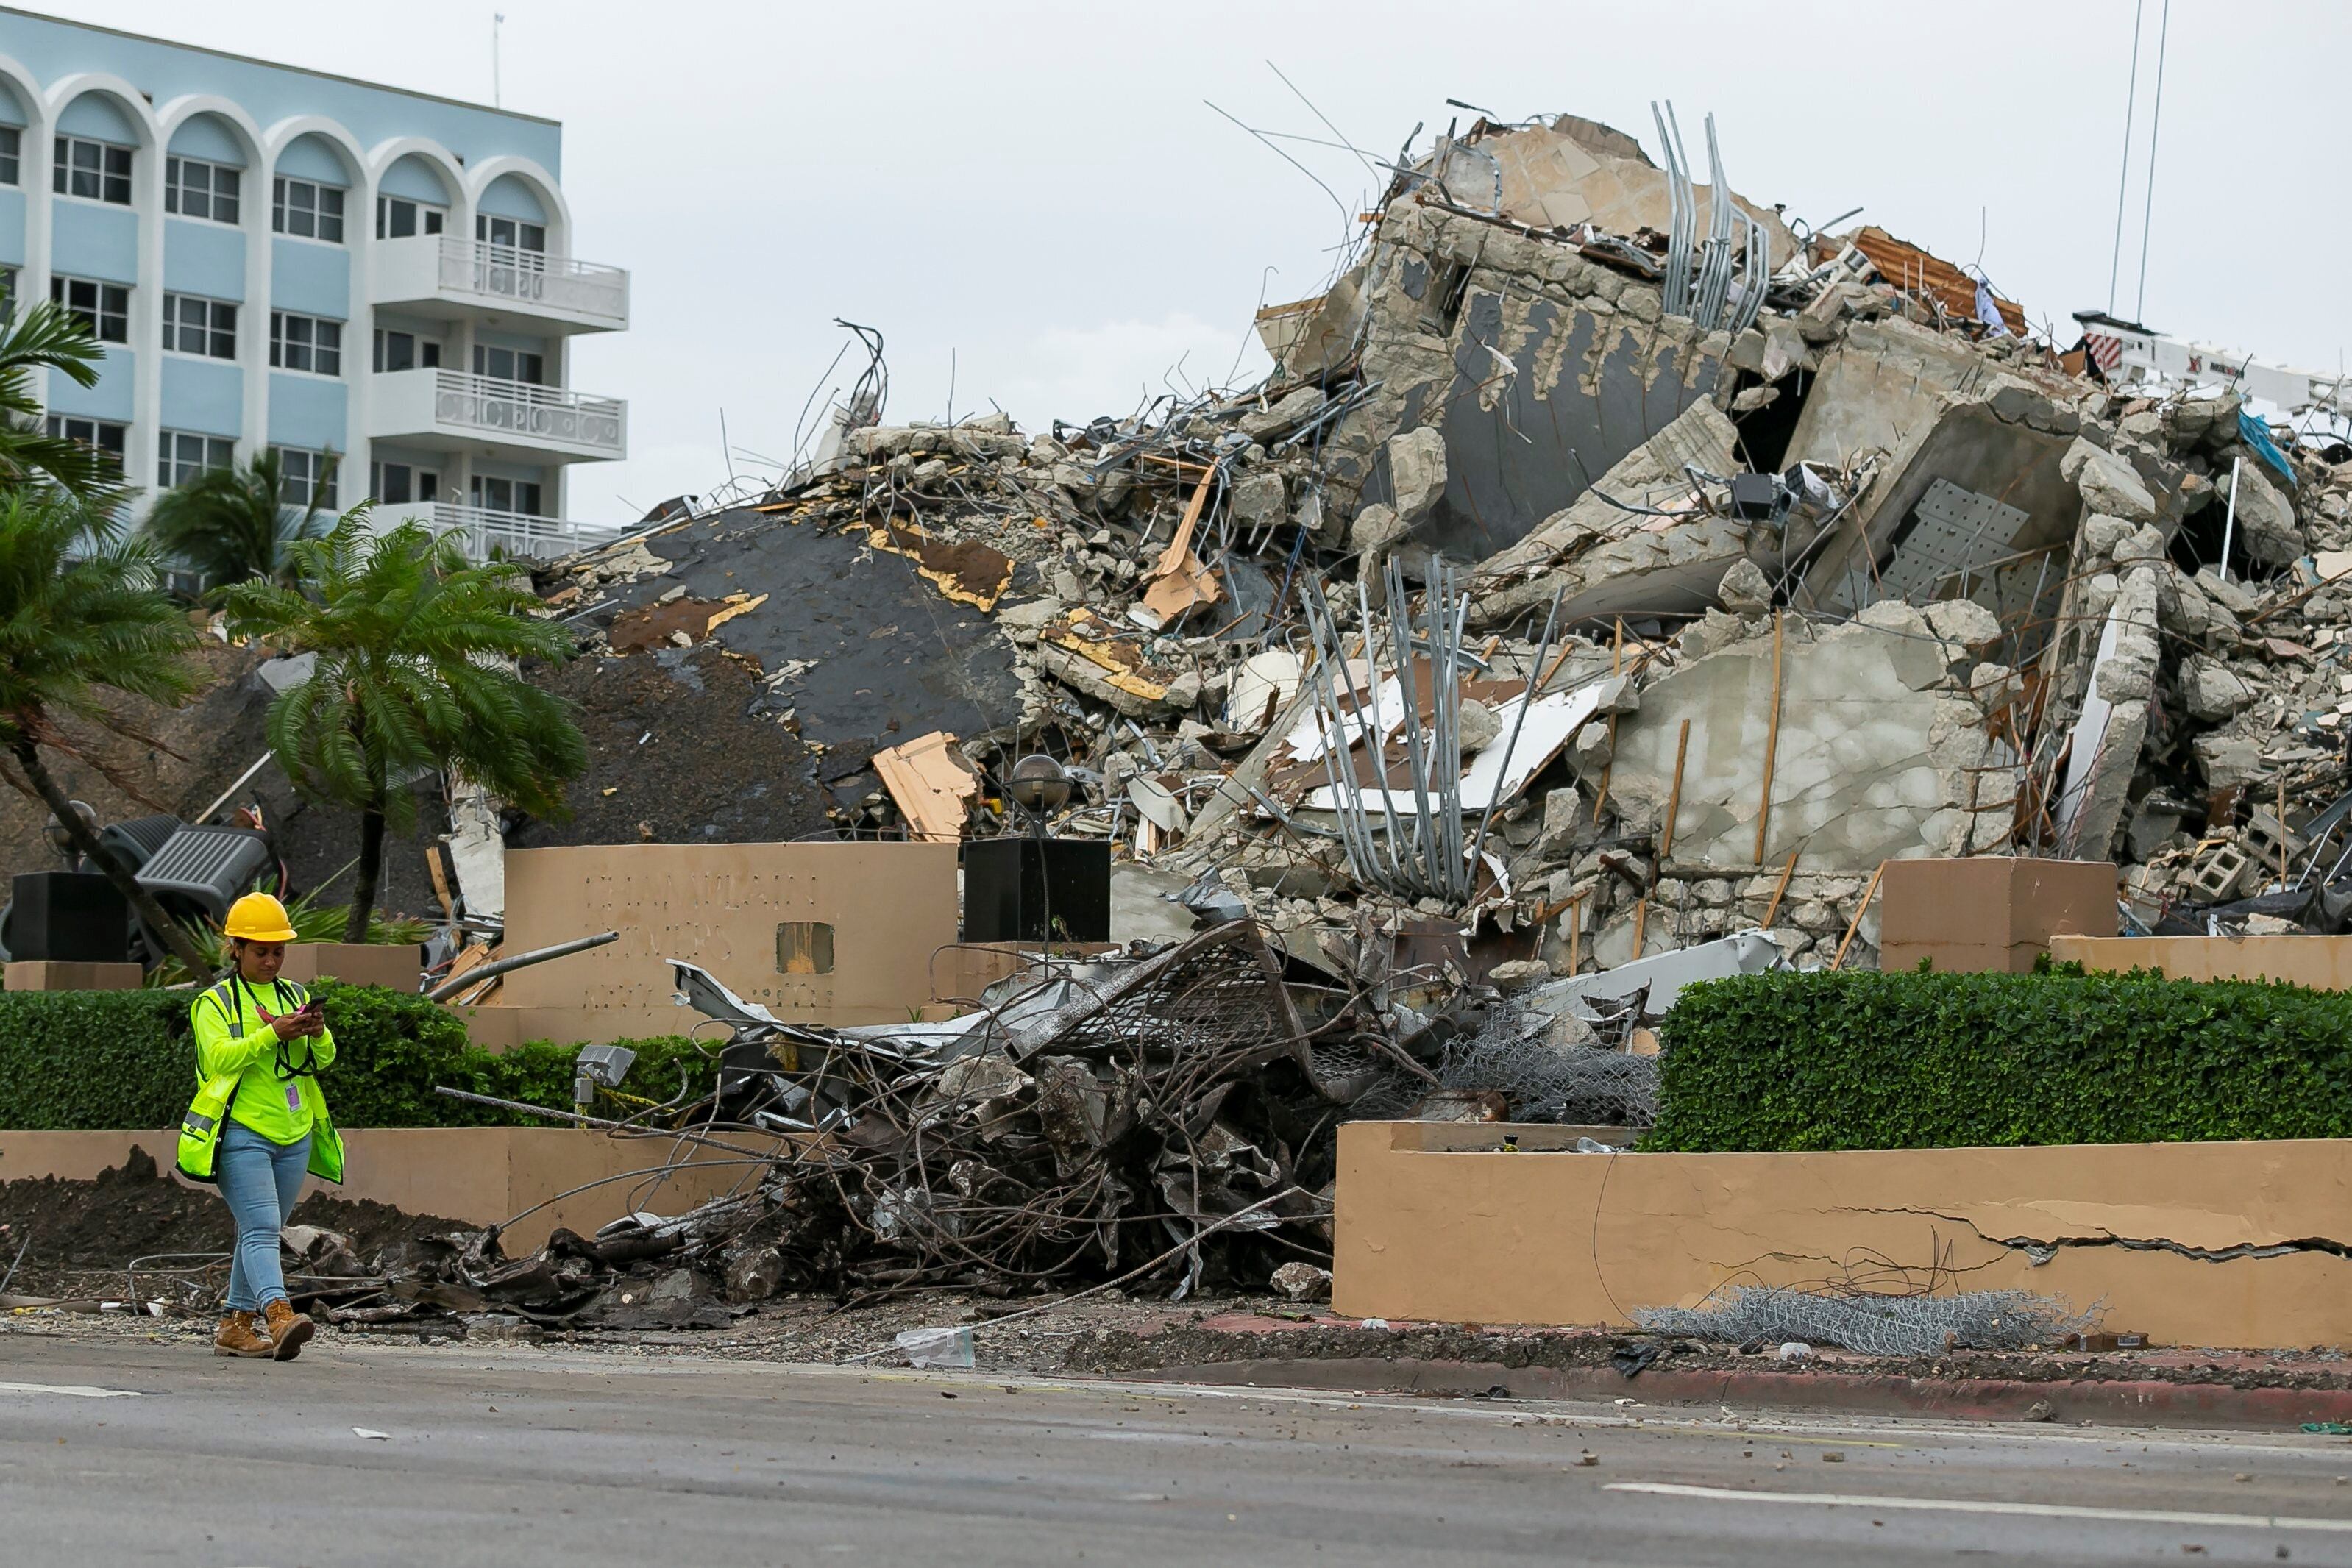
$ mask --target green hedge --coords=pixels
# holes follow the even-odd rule
[[[1664,1151],[1772,1151],[2352,1137],[2352,996],[2271,983],[2174,981],[2148,972],[2086,975],[2069,966],[2029,975],[1842,972],[1746,976],[1687,987],[1663,1024],[1659,1122],[1639,1146]]]
[[[190,992],[0,992],[0,1130],[159,1128],[176,1124],[194,1089],[194,1051],[188,1022]],[[329,982],[316,987],[337,1041],[339,1058],[320,1077],[334,1120],[345,1127],[553,1125],[543,1120],[457,1101],[433,1092],[436,1084],[558,1108],[571,1104],[573,1047],[537,1041],[499,1055],[473,1047],[458,1017],[419,996]],[[693,1098],[709,1088],[716,1068],[680,1037],[627,1041],[639,1054],[625,1090],[664,1100],[677,1092],[682,1070],[694,1077]]]

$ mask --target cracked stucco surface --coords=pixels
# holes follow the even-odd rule
[[[2352,1343],[2352,1140],[1754,1155],[1587,1155],[1422,1152],[1416,1124],[1360,1123],[1342,1127],[1335,1301],[1344,1313],[1400,1319],[1491,1322],[1625,1323],[1633,1306],[1696,1303],[1723,1283],[1815,1285],[1847,1278],[1874,1289],[2025,1289],[2063,1297],[2080,1310],[2104,1301],[2108,1327],[2152,1334],[2160,1344],[2261,1348]]]

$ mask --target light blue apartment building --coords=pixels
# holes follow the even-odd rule
[[[107,351],[100,381],[87,390],[52,374],[47,396],[51,426],[118,454],[132,484],[161,487],[271,447],[282,455],[289,499],[341,508],[373,496],[384,521],[413,515],[462,532],[475,551],[549,556],[618,531],[565,520],[569,467],[625,455],[626,404],[570,388],[569,346],[578,334],[626,329],[628,274],[575,258],[561,184],[561,126],[555,121],[0,7],[0,283],[17,298],[58,299],[89,319]]]

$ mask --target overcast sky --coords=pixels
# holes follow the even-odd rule
[[[1271,133],[1349,141],[1385,157],[1447,123],[1450,96],[1512,118],[1567,110],[1618,125],[1656,154],[1648,103],[1671,97],[1693,150],[1711,109],[1733,186],[1817,224],[1863,205],[1865,218],[1963,265],[1978,258],[2001,290],[2072,339],[2071,311],[2107,305],[2135,7],[2131,0],[1985,0],[1961,7],[1675,0],[1481,5],[805,5],[503,0],[503,102],[564,121],[564,181],[582,257],[632,269],[633,329],[579,340],[573,385],[630,400],[630,459],[574,470],[572,514],[608,521],[726,478],[722,408],[739,471],[787,456],[799,412],[842,343],[836,315],[887,333],[894,419],[945,415],[982,411],[993,400],[1029,427],[1130,409],[1176,368],[1193,384],[1265,369],[1247,328],[1257,304],[1315,293],[1371,175],[1344,149],[1282,141],[1339,200],[1216,111]],[[2344,287],[2352,211],[2338,192],[2352,7],[2334,0],[2174,0],[2143,312],[2150,325],[2312,368],[2336,369],[2352,337]],[[492,6],[444,0],[324,6],[312,0],[87,0],[78,18],[455,97],[490,100]],[[2147,0],[2118,312],[2135,313],[2160,0]]]

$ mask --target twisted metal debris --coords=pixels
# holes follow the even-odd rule
[[[1519,1007],[1497,1008],[1478,1029],[1448,1042],[1436,1071],[1441,1087],[1451,1090],[1493,1090],[1507,1097],[1511,1120],[1647,1128],[1655,1122],[1659,1059],[1580,1043],[1556,1044],[1546,1037],[1553,1020]]]
[[[950,1283],[1004,1295],[1113,1275],[1167,1252],[1150,1275],[1178,1298],[1213,1281],[1260,1282],[1287,1260],[1328,1261],[1336,1124],[1351,1103],[1402,1079],[1430,1086],[1433,1075],[1391,1044],[1362,995],[1290,985],[1255,924],[1234,920],[1160,949],[1045,965],[1043,975],[992,987],[982,1009],[949,1021],[834,1030],[782,1023],[691,964],[674,965],[690,1003],[731,1029],[715,1092],[656,1129],[541,1109],[540,1114],[678,1142],[670,1167],[716,1150],[751,1169],[745,1188],[673,1218],[636,1213],[587,1239],[559,1229],[538,1256],[509,1263],[498,1254],[495,1228],[416,1257],[392,1292],[406,1307],[354,1306],[368,1321],[408,1308],[465,1312],[492,1301],[548,1326],[725,1321],[716,1292],[740,1305],[790,1286],[855,1297]],[[621,1297],[616,1270],[652,1261],[690,1273],[666,1301],[641,1286]]]

